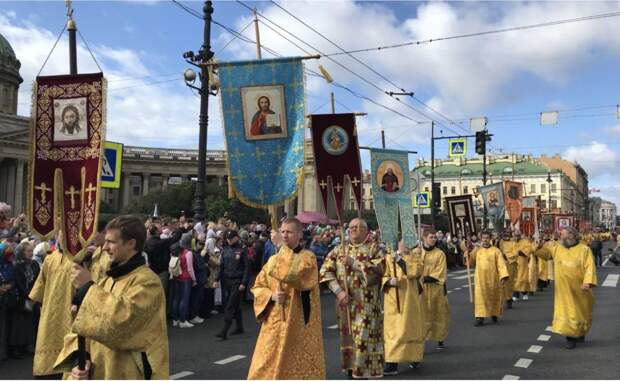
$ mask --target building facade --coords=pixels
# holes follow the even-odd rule
[[[609,230],[615,230],[616,226],[616,222],[617,210],[616,205],[610,201],[602,200],[600,204],[600,207],[598,211],[598,216],[599,222],[597,226],[603,227]]]

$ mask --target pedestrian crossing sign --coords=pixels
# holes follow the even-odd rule
[[[430,192],[418,192],[420,193],[415,193],[413,199],[413,207],[416,208],[429,208],[430,206]]]
[[[453,139],[449,139],[449,157],[464,157],[466,156],[467,146],[467,139],[465,138],[457,138]]]
[[[103,148],[105,149],[101,168],[101,184],[102,188],[120,189],[121,166],[123,145],[119,143],[108,142],[106,141]]]

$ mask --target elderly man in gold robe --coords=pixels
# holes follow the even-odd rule
[[[74,262],[70,277],[77,292],[72,301],[77,313],[70,332],[65,338],[64,346],[55,364],[55,370],[70,371],[72,379],[167,379],[169,375],[168,339],[166,328],[165,298],[160,279],[146,264],[141,254],[146,238],[146,230],[141,220],[133,216],[120,216],[108,222],[103,249],[110,257],[111,263],[103,278],[95,283],[90,272],[85,268]],[[86,363],[85,369],[75,366],[78,347],[78,335],[84,337],[89,359]]]
[[[530,258],[532,255],[532,246],[530,241],[526,238],[522,237],[520,230],[514,230],[515,251],[517,255],[517,273],[514,287],[515,295],[518,299],[521,294],[523,299],[524,300],[528,300],[528,294],[530,287]]]
[[[318,271],[316,257],[311,251],[303,249],[300,243],[303,234],[301,222],[294,218],[287,218],[282,223],[280,231],[283,244],[275,255],[270,258],[258,275],[251,291],[254,296],[254,308],[255,316],[262,324],[255,348],[249,372],[248,379],[326,379],[324,353],[322,335],[320,295],[318,284]]]
[[[355,218],[349,224],[349,242],[344,242],[335,248],[327,255],[320,271],[320,282],[326,282],[329,288],[336,296],[342,360],[342,369],[347,372],[349,378],[379,378],[383,376],[384,362],[383,322],[380,295],[380,286],[384,271],[384,258],[376,244],[367,242],[368,236],[368,227],[363,219]]]
[[[409,363],[411,368],[416,368],[423,359],[424,345],[426,333],[426,323],[424,313],[424,300],[422,296],[422,286],[420,281],[423,269],[423,264],[419,252],[413,255],[401,240],[399,244],[399,250],[386,256],[385,271],[383,278],[385,362],[384,375],[388,376],[398,374],[398,363]]]
[[[503,284],[504,294],[504,300],[506,300],[507,308],[512,310],[513,302],[517,299],[513,294],[517,273],[517,266],[518,254],[516,250],[516,242],[512,240],[512,234],[509,229],[502,233],[501,239],[499,242],[499,248],[503,255],[506,261],[506,265],[509,275],[509,279]]]
[[[561,230],[560,245],[545,245],[540,243],[534,254],[539,257],[554,260],[554,311],[552,327],[552,332],[566,336],[566,345],[567,349],[574,349],[577,342],[583,342],[592,325],[592,316],[594,301],[593,289],[597,284],[597,277],[596,268],[591,250],[587,245],[579,243],[579,233],[573,226]]]
[[[427,331],[426,340],[438,341],[436,349],[443,350],[445,346],[444,342],[448,334],[450,317],[450,310],[447,297],[447,268],[446,257],[443,251],[435,246],[437,238],[435,230],[430,229],[423,232],[423,245],[413,250],[413,253],[421,256],[423,263],[423,294],[425,302],[426,320]]]
[[[491,317],[493,322],[497,324],[498,318],[503,313],[504,291],[503,284],[509,280],[509,275],[502,252],[498,248],[491,245],[491,233],[487,231],[483,231],[480,235],[481,241],[481,246],[475,248],[468,256],[469,264],[475,266],[475,285],[474,292],[475,298],[474,302],[475,308],[475,326],[483,326],[485,318]]]

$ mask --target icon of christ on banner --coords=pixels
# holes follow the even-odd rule
[[[87,116],[86,97],[78,97],[80,98],[58,99],[54,100],[54,118],[53,141],[55,146],[64,145],[72,145],[84,143],[88,141]]]
[[[241,88],[242,104],[244,123],[244,127],[247,140],[252,140],[282,138],[287,136],[286,113],[286,108],[284,100],[284,90],[282,85],[276,86],[251,86]]]

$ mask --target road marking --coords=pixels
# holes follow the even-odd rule
[[[467,272],[467,271],[465,268],[464,270],[460,270],[452,271],[449,272],[448,275],[455,274],[462,274]]]
[[[461,290],[461,287],[458,287],[453,289],[456,290],[454,291]]]
[[[602,285],[602,287],[616,287],[618,283],[619,277],[620,279],[620,274],[609,274],[606,278]]]
[[[501,379],[504,380],[518,380],[521,378],[518,376],[510,375],[506,375]]]
[[[607,262],[608,263],[611,256],[610,254],[609,257],[608,255],[604,261],[603,261],[601,266],[604,267],[602,266],[606,266]]]
[[[527,351],[527,352],[534,353],[540,353],[540,352],[543,348],[542,346],[536,345],[531,345]]]
[[[337,329],[338,327],[338,325],[336,324],[334,325],[329,326],[326,328],[331,329]]]
[[[446,292],[448,293],[448,294],[453,292],[454,291],[450,290]]]
[[[173,380],[180,379],[185,377],[190,376],[194,374],[194,372],[188,371],[183,371],[181,372],[180,372],[170,376],[170,379]]]
[[[467,275],[463,275],[461,276],[451,278],[455,280],[467,279]],[[474,275],[472,275],[471,277],[473,280],[474,276]]]
[[[549,335],[539,335],[539,338],[538,336],[537,341],[542,341],[546,342],[550,340],[551,336]]]
[[[552,332],[552,326],[547,326],[545,330],[545,331]]]
[[[533,361],[532,359],[522,358],[520,358],[515,364],[514,366],[516,367],[523,368],[528,368]]]
[[[467,285],[461,286],[464,288],[469,288],[469,285],[465,284]]]
[[[241,355],[234,355],[236,356],[232,356],[225,359],[214,362],[214,364],[220,365],[224,365],[244,358],[247,356]]]

